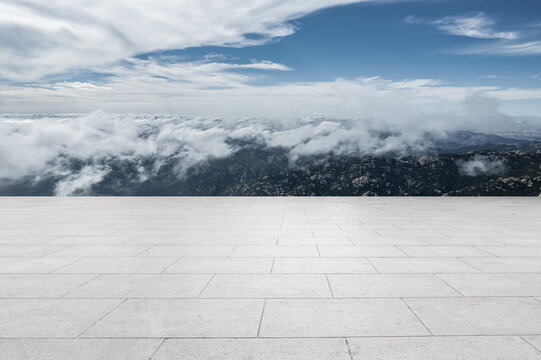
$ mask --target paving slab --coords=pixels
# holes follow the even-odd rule
[[[461,260],[468,264],[485,273],[541,273],[541,257],[539,258],[461,258]]]
[[[72,246],[64,247],[62,249],[52,252],[47,256],[60,257],[129,257],[136,256],[149,249],[149,246],[132,246],[110,245],[76,245]]]
[[[541,260],[541,246],[479,246],[478,248],[499,257],[539,257]],[[469,256],[468,254],[464,256]]]
[[[0,352],[3,358],[11,360],[148,360],[161,343],[160,339],[11,339],[0,344]]]
[[[409,298],[404,300],[434,335],[497,335],[520,334],[541,334],[541,303],[530,297],[465,297],[461,298]]]
[[[435,297],[460,296],[460,294],[436,276],[431,274],[355,274],[341,275],[331,274],[327,276],[335,298],[376,297]]]
[[[68,292],[96,278],[96,275],[68,274],[0,274],[0,298],[57,298],[61,297]]]
[[[475,268],[455,258],[371,258],[370,261],[379,272],[384,273],[479,273],[479,271]]]
[[[370,262],[366,259],[360,258],[275,258],[274,265],[272,271],[274,273],[349,273],[375,273],[377,272]]]
[[[482,251],[483,247],[463,246],[452,246],[454,245],[442,246],[435,245],[433,246],[398,246],[402,251],[411,257],[459,257],[493,257],[494,255],[486,251]]]
[[[201,295],[202,298],[313,298],[332,297],[327,279],[324,275],[264,274],[224,275],[217,274],[210,282]]]
[[[67,293],[64,297],[69,298],[195,298],[199,296],[212,277],[212,275],[198,274],[183,275],[179,274],[109,274],[105,274]]]
[[[144,257],[148,256],[153,257],[169,257],[173,256],[178,257],[227,257],[233,250],[235,246],[166,246],[158,245],[160,246],[155,246],[149,249],[140,255]]]
[[[339,336],[343,337],[352,336],[391,336],[424,335],[429,334],[425,327],[400,299],[298,299],[278,300],[272,299],[267,301],[261,326],[260,337],[316,337]]]
[[[459,360],[541,360],[541,354],[517,336],[500,336],[494,337],[477,336],[473,337],[406,337],[384,338],[351,338],[347,340],[354,360]]]
[[[91,258],[86,258],[55,271],[55,273],[92,273],[96,274],[113,273],[160,273],[177,260],[177,258],[155,257],[93,257]]]
[[[273,259],[271,258],[181,258],[166,269],[165,273],[217,273],[270,273],[272,267]]]
[[[314,246],[260,246],[256,245],[250,246],[245,246],[241,245],[236,247],[233,251],[230,257],[319,257],[318,249]]]
[[[101,318],[121,303],[121,300],[99,300],[77,299],[0,299],[0,337],[5,338],[52,338],[77,337]]]
[[[5,257],[28,256],[43,256],[54,252],[64,248],[64,246],[52,245],[0,245],[0,257]]]
[[[128,300],[121,305],[83,334],[83,337],[202,337],[256,337],[265,300],[229,299],[216,300],[212,299],[154,299],[150,300]]]
[[[461,293],[466,296],[541,296],[541,274],[440,274],[439,277]]]
[[[351,360],[345,339],[327,339],[322,339],[170,339],[166,340],[154,356],[152,360],[238,360],[242,359],[261,360]]]
[[[321,257],[394,257],[392,258],[401,257],[405,257],[409,256],[395,246],[320,246],[318,247]]]
[[[81,258],[73,258],[37,257],[0,257],[0,273],[49,273],[73,263],[81,260]]]

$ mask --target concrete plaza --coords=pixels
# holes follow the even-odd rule
[[[149,360],[193,360],[197,359],[252,360],[526,360],[541,359],[541,198],[82,198],[35,198],[0,198],[0,358],[10,360]]]

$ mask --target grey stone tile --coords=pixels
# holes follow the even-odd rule
[[[80,260],[80,258],[65,258],[43,257],[0,257],[0,273],[47,273]]]
[[[354,245],[352,241],[348,237],[342,236],[312,237],[306,237],[284,236],[280,236],[278,241],[278,245],[292,246],[299,245],[335,245],[333,246],[342,245]]]
[[[417,237],[366,237],[350,236],[351,240],[357,245],[364,246],[371,246],[384,245],[428,245],[427,242]]]
[[[233,250],[235,246],[154,246],[140,256],[145,256],[168,257],[172,256],[181,257],[227,257]]]
[[[535,334],[541,332],[541,303],[536,301],[532,298],[520,297],[516,298],[510,297],[467,297],[465,298],[410,298],[405,300],[428,328],[436,335],[501,335],[524,334]]]
[[[541,273],[541,258],[462,258],[462,260],[483,272],[488,273]]]
[[[434,297],[461,296],[455,291],[436,276],[428,274],[349,274],[347,275],[329,275],[328,277],[334,296],[350,298],[355,297]]]
[[[154,299],[152,300],[128,300],[87,331],[82,337],[256,337],[263,308],[264,300],[229,299],[225,300],[203,299]]]
[[[370,260],[379,272],[384,273],[478,273],[479,271],[455,258],[371,258]]]
[[[59,256],[62,257],[130,257],[135,256],[143,252],[149,248],[149,246],[134,246],[112,245],[75,245],[64,248],[49,255],[55,257]]]
[[[273,261],[273,258],[181,258],[165,271],[167,273],[247,273],[270,273]]]
[[[209,236],[202,240],[200,244],[203,245],[255,245],[272,246],[276,245],[279,236]]]
[[[400,299],[299,299],[279,300],[271,299],[267,301],[261,326],[260,337],[293,337],[384,336],[427,335],[427,331],[421,323]]]
[[[39,256],[43,256],[51,253],[61,249],[65,246],[51,245],[0,245],[0,257],[23,256],[21,257]]]
[[[148,360],[159,346],[161,339],[9,339],[0,345],[0,352],[5,359],[14,360]]]
[[[322,257],[394,257],[392,258],[401,257],[407,257],[406,254],[396,247],[392,246],[319,246],[319,251]]]
[[[121,275],[103,275],[81,287],[75,289],[67,294],[65,297],[70,298],[196,298],[201,292],[213,275],[197,274],[184,275],[178,274],[123,274]]]
[[[256,245],[252,246],[237,246],[230,256],[233,257],[319,257],[319,254],[315,246],[259,246]]]
[[[96,257],[92,258],[86,258],[80,261],[56,271],[56,273],[159,273],[165,269],[174,262],[178,258],[152,257]]]
[[[331,295],[326,277],[322,275],[266,274],[244,274],[242,275],[216,275],[202,293],[201,297],[206,298],[312,298],[331,297]]]
[[[2,274],[0,277],[0,298],[55,298],[60,297],[69,291],[95,278],[95,275],[55,274]]]
[[[276,258],[273,267],[273,273],[356,273],[375,273],[377,272],[367,259],[359,258]]]
[[[487,252],[500,257],[539,257],[541,262],[541,246],[479,246],[479,248]]]
[[[93,236],[74,235],[70,236],[58,236],[51,240],[46,243],[48,245],[58,244],[59,245],[117,245],[122,243],[130,238],[130,236]]]
[[[189,237],[177,235],[175,236],[158,236],[153,235],[149,236],[132,236],[122,242],[122,245],[170,245],[174,246],[179,245],[198,245],[202,243],[205,238],[204,236],[193,236]]]
[[[0,299],[0,338],[45,338],[76,337],[92,325],[121,302],[120,300],[40,299]]]
[[[441,274],[439,276],[454,288],[461,292],[464,296],[541,296],[541,274]]]
[[[441,236],[435,237],[422,237],[422,240],[426,242],[430,245],[451,246],[463,246],[486,245],[502,245],[498,240],[489,239],[485,237],[481,236],[463,237],[453,237]]]
[[[362,360],[366,359],[375,360],[476,360],[541,360],[541,354],[527,344],[517,336],[486,336],[462,337],[407,337],[385,338],[352,338],[348,340],[354,360]]]
[[[319,339],[167,339],[153,358],[153,360],[238,360],[242,359],[261,360],[350,360],[348,349],[344,339],[328,339],[323,338]]]
[[[407,254],[412,257],[494,257],[490,253],[480,250],[472,246],[454,246],[451,245],[447,246],[400,246],[399,248]]]

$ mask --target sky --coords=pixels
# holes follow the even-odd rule
[[[537,122],[541,113],[541,1],[533,0],[364,0],[176,0],[92,0],[2,0],[0,8],[0,113],[88,113],[99,109],[114,113],[175,113],[200,116],[298,117],[316,115],[348,118],[375,117],[401,118],[405,114],[434,113],[450,115],[467,112],[482,112],[484,117],[505,113],[520,120]]]

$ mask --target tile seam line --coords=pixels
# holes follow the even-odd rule
[[[400,298],[410,311],[418,320],[428,332],[431,336],[435,336],[434,335],[430,329],[427,326],[415,312],[406,301],[402,296],[401,298]]]
[[[148,360],[152,360],[154,357],[158,352],[166,340],[166,338],[163,338],[148,359]]]
[[[260,338],[261,327],[262,325],[265,309],[266,307],[267,299],[264,299],[262,311],[258,326],[258,328],[256,338]]]
[[[85,333],[97,324],[116,309],[123,304],[128,300],[126,297],[125,299],[115,306],[109,311],[100,318],[97,320],[89,327],[81,333],[80,334],[76,336],[76,338],[80,338]]]
[[[539,348],[535,346],[526,339],[523,337],[528,335],[516,335],[521,339],[527,344],[537,351],[537,352],[541,353],[541,348]]]

